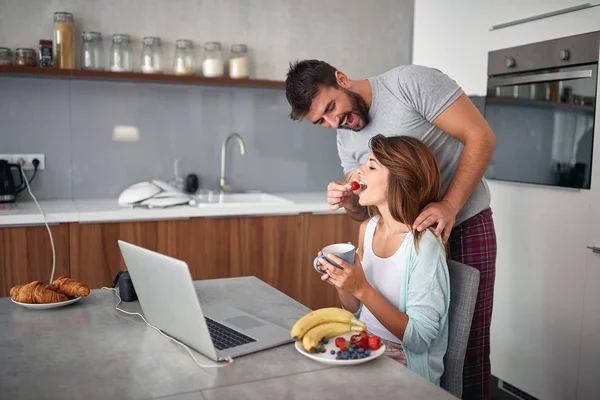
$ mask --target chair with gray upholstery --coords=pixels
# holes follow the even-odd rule
[[[444,360],[444,373],[441,379],[441,387],[461,399],[462,394],[463,378],[463,368],[465,356],[478,290],[480,277],[479,271],[474,268],[448,259],[448,264],[450,280],[450,304],[448,320],[449,327],[448,332],[448,348]]]

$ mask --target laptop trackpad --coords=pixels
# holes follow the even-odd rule
[[[224,321],[241,329],[246,330],[265,325],[255,319],[243,315],[241,316],[237,316],[232,318],[226,319]]]

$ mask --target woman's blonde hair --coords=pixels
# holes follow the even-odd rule
[[[393,136],[389,137],[379,134],[370,139],[370,146],[374,155],[378,162],[389,170],[387,197],[388,205],[391,215],[396,221],[411,226],[424,208],[430,203],[438,201],[441,192],[442,182],[438,161],[432,151],[422,142],[415,138],[407,136]],[[416,247],[423,232],[413,231]],[[378,214],[376,206],[369,210],[374,215]]]

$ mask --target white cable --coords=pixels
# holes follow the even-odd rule
[[[158,332],[163,336],[172,341],[182,346],[186,349],[190,356],[198,367],[203,368],[217,368],[226,366],[232,363],[234,359],[229,356],[227,358],[227,364],[206,365],[200,364],[194,356],[188,346],[162,332],[159,328],[157,328],[149,323],[147,321],[142,314],[136,312],[132,312],[126,311],[118,307],[121,304],[122,300],[120,297],[116,288],[103,287],[102,289],[110,290],[114,292],[117,297],[119,301],[115,307],[115,309],[129,315],[135,315],[140,316],[145,323],[150,327]]]
[[[30,195],[39,209],[41,213],[50,238],[53,259],[52,270],[49,283],[52,283],[55,271],[56,263],[56,259],[55,248],[52,234],[47,222],[45,213],[32,192],[22,164],[19,161],[18,165],[19,164],[22,176],[25,181],[28,191]]]

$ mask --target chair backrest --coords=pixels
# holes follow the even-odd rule
[[[467,347],[478,290],[480,277],[477,269],[448,259],[448,264],[450,280],[450,303],[448,321],[448,347],[444,359],[444,373],[441,379],[441,387],[461,399],[462,394],[463,378],[463,368],[465,355]]]

